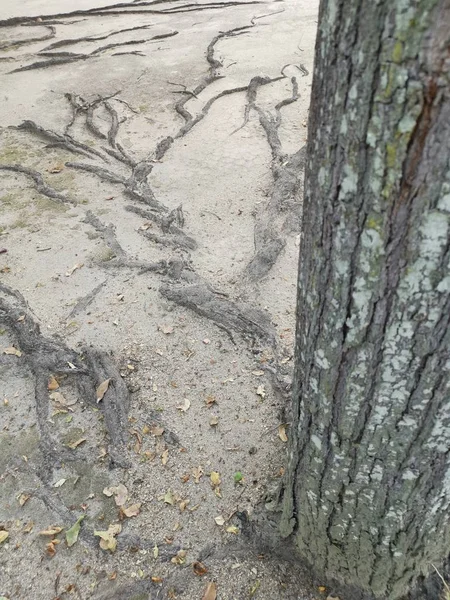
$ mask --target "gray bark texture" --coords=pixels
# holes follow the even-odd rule
[[[282,535],[291,536],[302,557],[321,574],[364,590],[375,597],[400,598],[450,553],[450,275],[450,0],[321,0],[306,163],[303,226],[299,271],[293,420],[282,502]]]

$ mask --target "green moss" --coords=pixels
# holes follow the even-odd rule
[[[398,147],[393,144],[387,144],[386,147],[386,164],[389,169],[391,169],[395,167],[396,163],[397,152],[397,148]]]
[[[396,63],[400,63],[402,59],[403,53],[403,43],[399,40],[395,43],[392,55],[392,61]]]
[[[382,217],[378,214],[373,213],[367,217],[366,224],[366,228],[369,229],[373,229],[378,232],[380,233],[382,229],[383,221]]]

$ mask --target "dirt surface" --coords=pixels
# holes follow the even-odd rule
[[[215,582],[218,599],[316,598],[282,546],[273,548],[276,514],[256,527],[246,520],[272,499],[283,472],[294,333],[294,306],[306,124],[318,3],[302,0],[287,2],[109,2],[97,0],[2,0],[0,8],[0,177],[0,595],[12,600],[202,598],[209,583]],[[70,547],[65,536],[78,519],[78,539]]]

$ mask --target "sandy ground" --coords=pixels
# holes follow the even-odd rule
[[[302,170],[317,10],[317,0],[261,2],[111,2],[96,0],[2,0],[0,7],[0,250],[0,320],[0,595],[12,600],[70,598],[89,599],[203,598],[209,582],[215,584],[218,599],[317,598],[296,566],[274,554],[250,533],[241,513],[255,514],[268,501],[282,477],[292,352]],[[66,532],[81,516],[79,538],[68,548]],[[100,548],[98,532],[110,531],[109,547]]]

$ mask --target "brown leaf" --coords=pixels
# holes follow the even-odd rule
[[[86,442],[86,438],[81,438],[71,443],[67,443],[66,446],[67,447],[71,449],[75,449],[80,445],[85,442]]]
[[[23,533],[30,533],[33,529],[34,525],[35,524],[31,521],[27,523],[22,530]]]
[[[48,384],[47,386],[48,390],[52,391],[55,390],[59,388],[59,384],[55,377],[52,375],[51,375],[48,380]]]
[[[194,575],[201,576],[205,575],[208,571],[208,570],[201,562],[195,561],[192,566],[193,566]]]
[[[163,465],[166,465],[169,459],[169,450],[167,449],[162,453],[161,457],[161,461]]]
[[[217,402],[216,398],[214,396],[210,395],[204,400],[208,408],[209,407],[210,407]]]
[[[48,168],[47,171],[48,172],[52,174],[56,174],[61,172],[64,168],[64,164],[62,163],[58,163]]]
[[[121,483],[117,486],[109,487],[103,489],[103,494],[109,497],[114,495],[114,499],[117,506],[123,506],[127,499],[128,495],[128,491],[126,487]]]
[[[1,544],[6,541],[9,537],[9,532],[4,530],[0,530],[0,544]]]
[[[98,387],[96,391],[96,395],[97,403],[99,403],[103,398],[105,394],[108,389],[111,379],[109,378],[101,383]]]
[[[66,277],[68,277],[72,275],[76,270],[81,268],[83,267],[83,263],[76,263],[71,269],[65,273]]]
[[[150,430],[151,434],[157,437],[162,436],[164,432],[165,431],[163,427],[157,425],[153,425]]]
[[[155,583],[162,583],[163,581],[164,580],[160,577],[156,576],[152,576],[151,579],[152,582]]]
[[[204,472],[201,466],[200,466],[192,469],[192,473],[196,484],[198,484],[200,480],[201,477],[203,476]]]
[[[122,528],[121,524],[114,524],[109,526],[108,530],[104,531],[94,531],[94,536],[100,537],[100,548],[104,550],[109,550],[113,553],[116,549],[117,545],[116,535],[121,532]]]
[[[14,355],[18,357],[20,357],[22,356],[22,352],[14,347],[15,346],[12,346],[5,348],[3,351],[4,354],[10,355]]]
[[[30,495],[25,494],[21,494],[18,499],[19,501],[20,506],[24,506],[25,503],[29,500],[30,496]]]
[[[53,558],[55,556],[56,552],[56,548],[54,543],[53,541],[48,543],[47,543],[45,547],[46,553],[49,558]]]
[[[213,582],[209,582],[205,590],[202,600],[216,600],[217,596],[217,591],[216,584]]]
[[[75,399],[67,400],[63,395],[61,392],[55,391],[56,392],[52,392],[49,396],[52,400],[56,402],[62,406],[67,407],[74,405],[78,401]]]
[[[137,503],[132,505],[127,508],[121,508],[121,514],[126,517],[129,518],[134,517],[139,515],[140,511],[141,503]]]
[[[52,526],[47,529],[39,532],[39,535],[44,536],[54,536],[60,533],[63,529],[62,527]]]
[[[186,398],[185,398],[182,405],[177,406],[177,409],[183,412],[185,412],[190,408],[191,404],[191,402]]]
[[[285,424],[281,424],[278,428],[278,435],[280,439],[284,442],[287,442],[288,440],[286,433],[286,426]]]
[[[177,552],[177,553],[173,558],[172,556],[171,562],[174,564],[181,565],[185,563],[186,561],[186,557],[187,551],[183,550],[181,550]]]

